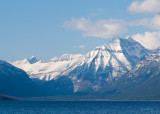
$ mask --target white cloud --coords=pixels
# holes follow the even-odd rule
[[[133,13],[146,14],[151,14],[160,13],[160,0],[137,0],[133,2],[132,2],[130,6],[128,7],[128,11]]]
[[[92,12],[89,16],[89,17],[93,17],[98,15],[95,11],[93,14]]]
[[[125,27],[126,23],[122,20],[112,19],[104,20],[100,20],[95,22],[91,22],[90,20],[83,18],[76,19],[72,18],[71,21],[67,21],[64,23],[64,27],[67,29],[75,30],[79,30],[83,32],[83,36],[88,37],[86,36],[90,36],[102,38],[110,38],[114,37],[119,36],[124,33],[127,32],[127,28]]]
[[[132,36],[132,38],[140,43],[145,47],[149,49],[155,49],[160,46],[160,31],[156,32],[146,32],[143,34],[136,34]]]
[[[130,26],[143,26],[153,29],[160,29],[160,15],[156,15],[152,18],[145,18],[140,20],[134,21],[129,23]]]
[[[79,48],[82,48],[80,49],[87,47],[84,45],[80,45]]]
[[[80,45],[78,46],[73,46],[73,48],[78,48],[82,49],[86,47],[85,45]]]

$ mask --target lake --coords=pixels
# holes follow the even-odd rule
[[[158,101],[0,101],[0,114],[44,114],[90,114],[88,113],[95,114],[139,114],[160,114],[160,102]]]

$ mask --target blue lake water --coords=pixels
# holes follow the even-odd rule
[[[160,114],[160,102],[152,101],[108,101],[0,101],[0,114],[91,114],[135,114]]]

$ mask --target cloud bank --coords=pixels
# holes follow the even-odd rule
[[[151,29],[155,29],[159,30],[160,28],[160,15],[156,15],[152,18],[146,18],[139,20],[134,21],[129,23],[130,26],[144,26]]]
[[[133,2],[132,2],[130,6],[128,7],[128,11],[132,13],[141,14],[155,14],[160,13],[160,0],[143,0],[139,1],[141,0],[137,0]]]
[[[99,20],[95,22],[93,22],[87,19],[83,18],[79,18],[77,19],[73,18],[69,21],[66,21],[63,26],[65,27],[63,28],[74,30],[79,30],[83,32],[83,36],[87,37],[87,36],[103,38],[110,38],[118,36],[127,32],[126,23],[122,20],[113,19],[103,20]]]
[[[149,49],[155,49],[159,47],[160,47],[160,31],[156,32],[146,32],[143,34],[136,34],[132,36],[132,38],[140,43],[145,47]]]

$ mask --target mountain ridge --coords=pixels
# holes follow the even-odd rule
[[[142,45],[135,41],[131,38],[127,39],[117,38],[115,38],[107,44],[97,47],[93,50],[84,55],[78,54],[74,55],[70,54],[65,54],[60,57],[56,57],[52,58],[49,62],[43,62],[42,60],[36,61],[36,62],[32,64],[28,62],[25,62],[25,60],[13,62],[12,64],[24,70],[29,74],[30,78],[34,80],[35,79],[47,81],[56,80],[64,76],[66,76],[72,81],[74,88],[74,92],[79,92],[96,91],[100,90],[103,86],[106,86],[113,82],[119,78],[125,73],[131,69],[136,63],[144,59],[150,54],[150,50],[145,49]]]

